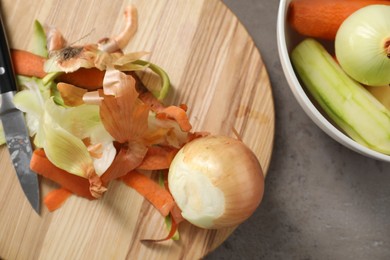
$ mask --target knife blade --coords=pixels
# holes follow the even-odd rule
[[[17,86],[12,64],[9,47],[2,16],[0,12],[0,94],[1,92],[0,99],[0,117],[3,127],[5,138],[12,162],[22,189],[33,209],[39,214],[40,208],[40,204],[39,183],[37,174],[30,170],[30,163],[32,155],[32,148],[24,117],[23,112],[17,109],[13,103],[13,98],[17,90]]]

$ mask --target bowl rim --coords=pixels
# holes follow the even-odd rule
[[[311,101],[301,85],[294,71],[289,54],[286,41],[286,22],[287,8],[290,1],[286,0],[280,0],[280,2],[277,17],[277,43],[280,60],[285,77],[292,92],[301,107],[316,125],[332,138],[348,148],[354,151],[371,158],[383,161],[390,162],[390,156],[373,150],[356,142],[338,129],[324,117]]]

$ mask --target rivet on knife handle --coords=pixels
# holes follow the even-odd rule
[[[1,14],[0,15],[1,22],[0,31],[0,70],[1,84],[0,86],[1,94],[12,91],[16,91],[17,90],[15,78],[13,68],[8,41],[6,37],[6,34],[3,21]]]

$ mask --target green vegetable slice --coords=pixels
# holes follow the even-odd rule
[[[167,216],[166,216],[164,221],[168,231],[170,231],[172,227],[172,219],[170,214]],[[157,173],[159,174],[158,182],[160,186],[164,187],[164,174],[161,172]],[[174,235],[170,238],[173,240],[178,241],[180,239],[180,235],[178,230],[176,230]]]
[[[307,88],[314,98],[334,122],[352,138],[357,142],[379,152],[390,154],[390,112],[361,85],[349,77],[336,62],[320,43],[313,39],[306,39],[297,46],[291,54],[292,62],[296,71]]]
[[[44,29],[40,22],[37,20],[34,21],[33,30],[33,34],[30,48],[32,53],[44,57],[48,57],[47,43],[46,34]]]
[[[163,100],[167,95],[170,89],[171,83],[170,85],[170,80],[168,74],[160,67],[150,62],[142,60],[137,60],[132,63],[140,65],[145,66],[147,66],[155,73],[161,78],[161,85],[160,89],[156,90],[150,90],[153,95],[159,100]]]

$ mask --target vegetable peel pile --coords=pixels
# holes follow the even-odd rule
[[[50,212],[58,209],[72,194],[92,200],[100,198],[108,191],[108,183],[113,180],[119,180],[136,190],[153,204],[164,217],[171,216],[171,232],[164,240],[172,237],[175,233],[177,225],[182,219],[174,200],[168,190],[140,172],[145,171],[166,171],[178,150],[186,143],[193,139],[208,133],[191,133],[191,126],[186,113],[186,105],[166,106],[161,102],[167,94],[170,85],[169,78],[161,68],[154,64],[141,60],[148,52],[123,53],[121,49],[126,46],[137,29],[137,10],[133,5],[125,10],[126,27],[118,36],[103,39],[96,44],[88,44],[81,46],[66,46],[66,41],[57,28],[49,27],[44,28],[37,20],[34,25],[33,51],[11,50],[19,85],[23,88],[15,95],[14,102],[18,109],[25,112],[28,126],[35,148],[30,166],[33,171],[59,184],[59,188],[48,193],[43,200]],[[161,77],[162,87],[157,91],[150,92],[134,72],[149,69]]]
[[[137,30],[137,9],[130,5],[125,11],[126,26],[119,35],[104,39],[96,43],[79,46],[68,46],[60,31],[53,27],[42,26],[37,20],[34,24],[33,51],[11,50],[15,70],[19,84],[22,88],[14,97],[15,106],[25,113],[28,128],[35,147],[29,167],[38,174],[57,183],[60,188],[50,191],[44,198],[44,203],[50,211],[58,210],[72,194],[91,200],[100,199],[109,189],[109,183],[116,180],[124,183],[134,189],[154,206],[165,219],[169,232],[165,238],[143,240],[150,242],[157,242],[179,238],[178,225],[184,220],[182,212],[170,190],[172,183],[168,183],[168,176],[174,159],[181,149],[194,141],[211,136],[206,132],[192,132],[192,126],[187,115],[187,108],[186,104],[174,105],[165,105],[162,101],[168,93],[170,86],[170,81],[166,72],[158,66],[141,58],[149,53],[145,51],[126,53],[121,50],[127,45]],[[264,179],[260,164],[254,154],[240,141],[229,138],[216,137],[199,146],[206,147],[211,140],[215,143],[214,160],[215,165],[221,164],[220,171],[206,173],[211,176],[209,190],[216,189],[222,196],[236,198],[230,208],[224,204],[220,204],[221,214],[212,217],[223,219],[224,223],[216,224],[211,217],[206,228],[217,228],[239,224],[252,214],[261,201],[264,188]],[[149,69],[161,78],[160,88],[145,86],[141,81],[137,74]],[[224,162],[237,154],[240,150],[239,159],[234,161],[235,167],[230,167]],[[240,183],[245,190],[241,194],[235,189],[228,189],[234,182]],[[159,176],[159,183],[144,174],[150,170]],[[229,151],[223,159],[218,149]],[[194,155],[202,155],[204,151],[198,150]],[[231,209],[227,215],[224,211],[225,207]],[[185,184],[193,187],[194,182]],[[188,221],[202,228],[202,225]],[[244,214],[240,214],[244,204]]]

